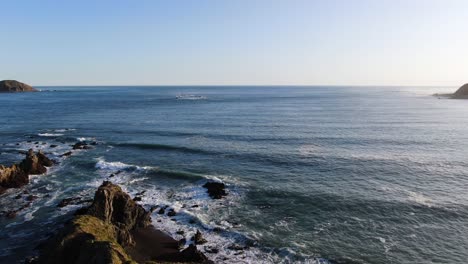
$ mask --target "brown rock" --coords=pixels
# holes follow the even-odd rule
[[[39,91],[30,86],[26,84],[19,82],[15,80],[2,80],[4,81],[0,81],[0,93],[3,92],[11,92],[9,93],[16,92],[35,92]]]
[[[25,159],[20,163],[20,167],[25,173],[30,174],[43,174],[47,172],[47,168],[44,166],[52,166],[51,162],[48,158],[44,156],[40,150],[37,155],[36,155],[32,149],[30,149]]]
[[[197,230],[196,234],[193,236],[191,240],[194,241],[195,244],[203,244],[207,242],[203,237],[200,231],[198,230]]]

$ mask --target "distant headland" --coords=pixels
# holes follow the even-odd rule
[[[468,83],[466,83],[458,89],[455,93],[445,94],[441,94],[437,93],[433,95],[436,96],[440,98],[459,99],[468,99]]]
[[[451,98],[456,99],[468,99],[468,83],[460,87],[455,93],[451,95]]]
[[[38,90],[27,84],[14,80],[2,80],[4,81],[0,81],[0,93],[5,93],[24,92],[37,92]]]

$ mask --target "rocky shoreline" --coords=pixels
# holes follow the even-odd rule
[[[28,260],[28,263],[113,263],[144,263],[167,262],[204,263],[213,263],[192,244],[187,248],[180,251],[181,242],[176,240],[151,226],[151,213],[138,204],[116,184],[106,181],[96,191],[92,204],[88,207],[83,207],[76,212],[74,218],[69,222],[56,234],[41,245],[39,256]]]
[[[56,207],[61,208],[73,205],[82,205],[61,228],[37,247],[37,255],[26,258],[25,263],[159,263],[214,263],[196,247],[206,243],[202,233],[198,231],[190,238],[175,239],[164,232],[155,228],[151,223],[151,214],[155,211],[160,215],[166,215],[171,218],[177,214],[173,209],[162,206],[155,206],[147,210],[137,202],[144,198],[145,191],[136,194],[133,198],[119,186],[108,180],[119,174],[123,171],[115,171],[97,188],[93,200],[86,197],[72,197],[61,200]],[[27,152],[21,151],[26,156],[21,162],[8,166],[0,166],[0,195],[8,191],[9,195],[14,199],[25,198],[26,203],[12,210],[0,212],[4,217],[15,218],[18,213],[31,206],[32,201],[39,197],[33,193],[25,190],[13,198],[15,191],[8,190],[12,188],[20,188],[30,183],[30,175],[40,175],[47,178],[48,169],[59,162],[51,159],[41,150],[35,151],[30,148]],[[209,181],[203,185],[210,199],[221,199],[227,195],[224,183],[215,181]],[[74,151],[89,150],[98,142],[79,142],[71,145],[69,151],[65,148],[65,153],[54,155],[59,159],[69,157]],[[7,199],[4,195],[1,199]]]

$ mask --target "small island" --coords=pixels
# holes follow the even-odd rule
[[[26,92],[37,92],[38,90],[29,85],[26,84],[15,80],[2,80],[4,81],[0,81],[0,93],[7,93]]]

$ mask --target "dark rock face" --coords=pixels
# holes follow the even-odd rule
[[[4,81],[0,81],[0,93],[3,92],[11,92],[9,93],[16,92],[35,92],[39,91],[30,86],[26,84],[19,82],[15,80],[2,80]]]
[[[468,99],[468,83],[459,88],[452,96],[453,99]]]
[[[207,191],[210,197],[214,199],[220,199],[228,194],[226,193],[225,189],[225,185],[224,183],[216,182],[208,182],[202,186],[205,188],[207,188]]]

